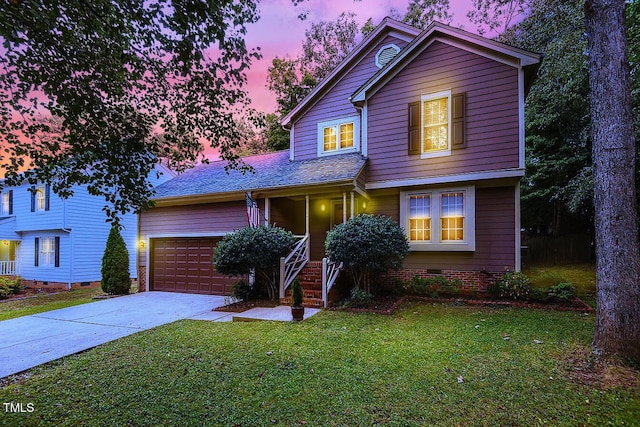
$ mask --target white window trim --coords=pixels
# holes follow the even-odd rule
[[[405,235],[409,240],[409,196],[413,195],[428,194],[432,195],[431,241],[417,242],[409,241],[410,251],[475,251],[475,186],[467,186],[465,187],[447,187],[427,188],[419,190],[406,191],[400,192],[400,225],[405,231]],[[465,239],[461,241],[441,241],[441,230],[440,217],[441,213],[440,194],[451,192],[464,192],[465,195],[464,204],[465,213],[464,232]]]
[[[423,159],[447,156],[451,156],[451,136],[452,98],[451,94],[452,92],[450,89],[430,94],[421,96],[420,111],[420,127],[421,138],[420,142],[421,146],[421,158]],[[441,98],[447,98],[448,121],[447,144],[447,149],[438,151],[428,152],[424,151],[424,107],[424,102]]]
[[[327,121],[317,123],[317,156],[328,156],[332,155],[356,152],[360,151],[360,119],[358,115]],[[344,149],[338,148],[340,144],[340,137],[339,126],[343,124],[347,124],[349,123],[353,123],[353,147],[345,148]],[[339,127],[338,128],[336,139],[336,150],[326,151],[324,149],[324,128],[335,126]]]
[[[38,267],[45,268],[55,268],[55,237],[49,236],[43,236],[45,237],[40,237],[39,242],[39,258]],[[51,252],[45,252],[49,253],[51,258],[49,263],[44,263],[44,255],[45,253],[43,250],[45,245],[44,244],[44,240],[49,240],[51,244],[51,248],[52,248]]]
[[[35,212],[45,212],[46,210],[46,190],[45,186],[39,186],[36,188],[35,199]],[[41,193],[42,197],[40,198],[39,196]],[[42,206],[40,206],[40,202],[42,202]]]

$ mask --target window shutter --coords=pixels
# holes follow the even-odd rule
[[[55,263],[55,267],[60,267],[60,238],[59,236],[55,236],[55,249],[54,255]]]
[[[421,154],[421,136],[420,127],[421,123],[420,112],[420,102],[416,102],[408,104],[408,155]]]
[[[33,188],[30,190],[31,194],[31,207],[30,211],[33,212],[35,212],[36,197],[36,193],[34,188]]]
[[[50,186],[51,185],[47,184],[45,186],[45,211],[49,211],[50,209]]]
[[[34,255],[35,253],[34,260],[34,266],[37,267],[39,266],[39,239],[40,238],[36,237],[34,246],[35,248]]]
[[[8,195],[9,193],[9,210],[8,214],[11,215],[13,215],[13,190],[9,190]]]
[[[466,148],[465,127],[465,120],[466,98],[465,93],[452,95],[452,127],[451,134],[452,148],[455,149]]]

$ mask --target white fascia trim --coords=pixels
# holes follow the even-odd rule
[[[361,150],[364,157],[368,156],[368,109],[366,101],[361,109]]]
[[[410,62],[435,41],[439,41],[502,63],[514,67],[520,68],[528,65],[532,65],[540,62],[540,55],[530,53],[460,30],[435,22],[421,35],[412,48],[402,51],[394,58],[393,62],[400,63],[406,59]],[[391,64],[386,70],[355,93],[351,99],[352,103],[361,102],[368,97],[374,94],[377,90],[370,93],[366,92],[381,81],[386,82],[398,73],[402,69],[396,69],[396,64]],[[457,38],[460,42],[444,37],[436,36],[420,47],[424,40],[429,38],[436,30],[450,37]],[[494,55],[491,51],[499,53]]]
[[[518,111],[519,131],[519,167],[523,169],[525,168],[525,84],[524,69],[520,68],[518,71],[518,105],[519,113]]]
[[[393,180],[370,182],[365,185],[366,190],[382,189],[417,186],[428,185],[447,184],[457,182],[463,182],[507,178],[521,178],[524,174],[524,169],[519,168],[515,169],[506,169],[490,171],[473,172],[460,174],[442,175],[430,177],[412,178]]]
[[[309,104],[312,100],[328,86],[334,87],[337,83],[331,81],[339,74],[356,58],[360,55],[364,56],[364,51],[373,47],[372,42],[377,39],[380,34],[388,29],[395,34],[405,32],[410,35],[414,33],[414,38],[420,34],[420,30],[407,24],[388,18],[386,18],[368,35],[341,61],[339,65],[335,68],[291,111],[283,117],[281,123],[285,126],[289,125],[294,117]],[[356,67],[357,63],[351,67]]]
[[[289,132],[290,134],[290,143],[289,152],[290,150],[289,157],[290,161],[294,161],[295,157],[295,124],[292,124]]]

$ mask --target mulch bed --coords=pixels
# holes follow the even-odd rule
[[[240,301],[216,308],[212,311],[229,312],[240,313],[256,307],[275,307],[279,305],[279,301],[276,301],[268,299],[258,299],[260,300]]]
[[[577,297],[565,303],[552,302],[546,303],[540,303],[498,300],[462,298],[458,297],[444,298],[435,298],[416,296],[388,296],[376,297],[365,307],[342,307],[338,306],[330,307],[329,310],[353,312],[366,312],[379,314],[390,315],[405,301],[419,301],[435,303],[468,305],[473,306],[504,307],[513,307],[564,311],[587,312],[594,312],[595,310]]]
[[[8,298],[0,300],[0,303],[4,301],[19,300],[30,298],[45,294],[48,295],[57,294],[55,293],[64,292],[59,289],[43,288],[22,288],[18,293],[8,296]]]

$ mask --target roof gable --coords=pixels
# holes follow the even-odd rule
[[[357,45],[334,70],[317,85],[312,90],[296,107],[282,118],[281,122],[283,126],[288,127],[307,111],[321,98],[330,90],[364,58],[385,36],[392,35],[408,42],[414,39],[420,32],[420,30],[402,22],[386,17],[375,29]]]
[[[387,66],[383,68],[351,95],[351,102],[357,105],[362,103],[388,82],[415,58],[435,41],[439,41],[477,54],[517,68],[523,68],[525,72],[525,93],[532,83],[541,59],[541,55],[533,53],[492,40],[434,21],[431,25],[420,34],[393,59]]]

